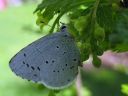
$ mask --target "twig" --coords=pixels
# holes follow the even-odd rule
[[[77,77],[76,86],[77,92],[77,96],[83,96],[82,90],[83,86],[82,83],[80,70],[79,69],[79,73]]]

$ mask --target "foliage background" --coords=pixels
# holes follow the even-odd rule
[[[44,86],[23,80],[12,73],[8,65],[10,58],[22,48],[33,41],[47,34],[48,34],[48,28],[50,28],[46,26],[43,31],[39,31],[41,30],[36,26],[35,22],[36,20],[36,16],[32,14],[35,9],[37,5],[35,4],[25,4],[24,6],[16,7],[11,7],[6,10],[2,12],[0,12],[0,96],[30,96],[46,96],[49,94],[49,90],[44,87]],[[127,87],[125,85],[125,89],[122,84],[124,84],[128,83],[128,77],[126,73],[121,71],[122,72],[103,68],[99,68],[98,70],[94,71],[93,70],[89,72],[84,70],[82,72],[82,80],[84,88],[83,87],[84,96],[126,96],[126,92]],[[121,52],[123,48],[126,52],[127,49],[128,39],[127,40],[128,35],[127,31],[128,27],[127,18],[127,10],[124,11],[123,12],[121,8],[121,14],[119,14],[118,18],[116,22],[118,22],[116,27],[114,27],[114,31],[113,32],[110,36],[112,40],[111,44],[115,45],[111,48],[120,48]],[[56,95],[59,96],[77,96],[77,91],[75,85],[74,83],[71,87],[65,89]],[[79,15],[75,12],[73,12],[75,13],[70,15],[74,16],[75,21],[69,21],[74,23],[72,24],[76,24],[77,27],[80,31],[80,28],[83,24],[83,16],[81,17],[75,15]],[[65,22],[69,22],[67,16],[65,16],[60,20]],[[103,30],[102,28],[97,27],[97,30]],[[122,89],[123,91],[121,93],[121,85],[122,85]],[[77,19],[80,21],[82,22],[78,22]],[[77,40],[80,41],[79,37]],[[60,7],[61,5],[65,3],[61,3]],[[50,23],[54,22],[54,20]],[[101,37],[103,36],[105,35],[101,35]],[[75,30],[74,27],[73,30]],[[107,12],[105,15],[106,16]],[[119,47],[116,46],[118,45]]]
[[[97,55],[102,55],[104,51],[108,50],[109,49],[120,52],[123,51],[127,51],[128,49],[128,41],[127,37],[128,37],[127,29],[128,25],[127,26],[128,16],[128,11],[126,7],[125,8],[124,3],[122,4],[120,0],[110,0],[112,1],[104,0],[69,0],[64,0],[62,1],[58,0],[54,0],[54,3],[50,0],[43,0],[38,6],[35,11],[35,14],[36,12],[38,17],[37,21],[37,25],[39,25],[41,29],[42,28],[46,25],[50,23],[50,21],[53,21],[52,27],[49,31],[49,33],[52,33],[56,26],[57,30],[59,27],[59,22],[62,22],[67,24],[69,28],[70,31],[75,38],[78,43],[81,54],[82,61],[86,61],[91,53],[93,57],[93,63],[95,67],[99,67],[101,62],[100,61],[97,57]],[[68,21],[60,19],[64,17],[64,15],[66,20]]]

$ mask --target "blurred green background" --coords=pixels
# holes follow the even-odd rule
[[[19,50],[33,41],[43,36],[47,33],[47,31],[42,34],[39,34],[40,31],[36,24],[36,17],[33,13],[37,5],[37,3],[28,3],[30,4],[25,4],[21,6],[15,7],[9,7],[3,11],[0,12],[0,96],[47,96],[49,92],[49,90],[41,85],[30,82],[29,82],[18,77],[11,71],[8,65],[8,63],[12,56],[16,54]],[[86,71],[82,71],[81,73],[83,85],[83,96],[126,96],[128,95],[122,93],[121,90],[121,85],[124,84],[128,83],[128,75],[125,73],[121,71],[115,71],[108,69],[101,68],[101,69],[94,71],[96,72],[90,71],[92,72]],[[76,88],[74,83],[74,85],[61,91],[56,95],[59,96],[78,96]]]
[[[2,12],[0,12],[0,96],[30,96],[28,95],[35,96],[39,96],[44,92],[39,90],[32,85],[18,77],[15,76],[11,71],[8,65],[8,63],[11,57],[22,48],[26,45],[33,41],[41,36],[32,32],[25,30],[24,26],[25,27],[29,25],[31,27],[35,26],[35,18],[33,14],[33,10],[35,9],[36,5],[31,4],[27,4],[27,5],[16,7],[11,7],[7,9]]]

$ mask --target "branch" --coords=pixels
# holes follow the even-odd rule
[[[83,86],[82,83],[80,71],[79,69],[79,75],[78,73],[76,84],[77,96],[83,96],[82,91]]]

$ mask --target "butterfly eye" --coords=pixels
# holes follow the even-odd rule
[[[62,33],[63,32],[66,32],[67,30],[67,29],[66,25],[62,25],[60,29]]]
[[[66,26],[64,24],[61,28],[62,30],[66,28]]]

